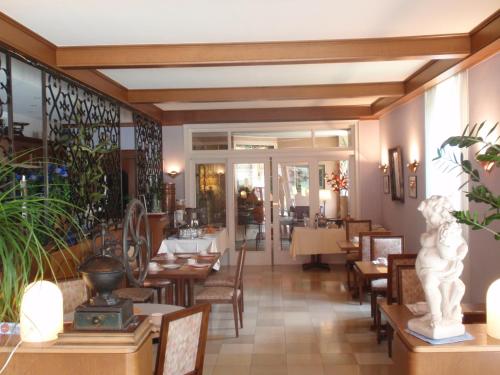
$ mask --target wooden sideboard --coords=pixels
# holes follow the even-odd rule
[[[166,237],[170,221],[167,213],[164,212],[160,213],[148,213],[148,218],[150,229],[151,234],[152,256],[156,255],[160,247],[161,243]]]
[[[133,333],[82,333],[74,334],[66,331],[60,338],[50,345],[44,344],[44,346],[22,343],[14,355],[3,375],[133,375],[152,374],[153,367],[152,334],[151,325],[148,319],[144,319]],[[7,357],[19,340],[18,336],[2,336],[0,338],[0,363],[4,363]]]
[[[394,330],[392,357],[394,364],[389,372],[394,375],[425,375],[429,374],[438,375],[464,375],[477,374],[486,375],[499,373],[500,365],[500,340],[489,337],[486,333],[486,324],[466,324],[466,331],[474,336],[474,340],[459,343],[442,345],[431,345],[411,335],[405,331],[408,322],[413,316],[406,306],[398,305],[386,305],[383,311]]]

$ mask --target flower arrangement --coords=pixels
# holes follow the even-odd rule
[[[349,183],[348,178],[346,174],[341,172],[338,173],[332,172],[329,178],[327,176],[326,181],[334,192],[347,193],[349,185]]]

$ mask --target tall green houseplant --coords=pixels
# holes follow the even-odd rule
[[[492,234],[496,240],[500,240],[500,232],[494,228],[495,223],[500,222],[500,195],[496,195],[493,191],[481,182],[479,171],[473,165],[471,161],[464,157],[464,151],[468,151],[472,147],[476,148],[474,155],[475,160],[485,167],[490,173],[494,173],[494,169],[500,168],[500,136],[495,136],[495,132],[498,127],[498,122],[489,129],[484,137],[480,136],[486,123],[484,122],[479,125],[467,126],[462,134],[458,136],[452,136],[445,141],[438,150],[438,155],[436,159],[445,158],[447,154],[445,148],[448,146],[457,148],[461,150],[459,157],[454,154],[447,161],[451,162],[454,168],[458,168],[467,175],[470,183],[470,189],[464,193],[469,201],[482,204],[486,206],[486,212],[480,215],[478,211],[455,211],[452,213],[458,222],[468,225],[474,230],[484,230]]]
[[[28,283],[49,276],[55,276],[49,260],[52,251],[68,250],[68,246],[65,240],[68,229],[80,234],[78,224],[73,218],[74,206],[68,202],[57,198],[33,195],[29,196],[26,188],[21,188],[20,184],[13,177],[17,166],[16,161],[0,156],[0,278],[1,282],[0,291],[0,321],[19,322],[19,309],[23,292]]]

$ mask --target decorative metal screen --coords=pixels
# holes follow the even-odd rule
[[[135,127],[135,142],[137,157],[137,190],[138,196],[145,195],[148,212],[151,212],[160,210],[163,192],[162,185],[163,178],[162,165],[162,130],[161,125],[135,112],[133,116]]]
[[[117,221],[121,220],[123,213],[122,206],[121,185],[119,108],[118,104],[73,82],[51,73],[46,73],[46,106],[49,155],[55,158],[57,167],[66,167],[71,201],[83,210],[77,212],[77,216],[84,229],[90,230],[97,224],[96,219],[101,219]]]
[[[9,79],[9,71],[7,67],[7,56],[0,51],[0,136],[9,136],[8,128],[8,104],[11,97]]]

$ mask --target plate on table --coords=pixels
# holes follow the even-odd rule
[[[189,265],[195,268],[205,268],[210,266],[210,264],[206,263],[197,263]]]
[[[181,267],[181,265],[177,264],[165,264],[161,266],[165,269],[177,269]]]
[[[193,257],[193,254],[176,254],[176,257],[183,259],[185,259]]]
[[[214,254],[210,254],[210,253],[203,254],[199,253],[197,256],[201,258],[210,258],[214,257]]]

